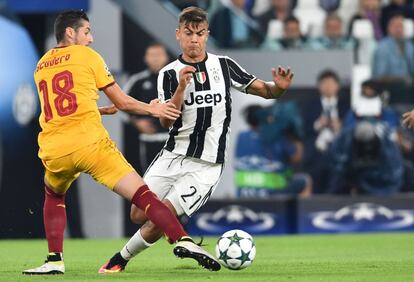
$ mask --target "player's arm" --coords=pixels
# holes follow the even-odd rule
[[[196,69],[192,66],[187,66],[183,68],[182,68],[179,73],[179,83],[175,92],[171,99],[168,102],[174,105],[176,109],[180,109],[185,97],[184,98],[184,93],[187,86],[190,82]],[[172,126],[175,120],[174,118],[174,120],[164,117],[165,118],[160,118],[160,122],[161,124],[164,128],[168,128]]]
[[[115,105],[111,104],[113,105],[107,106],[98,107],[98,109],[101,115],[112,115],[118,112],[118,110],[115,106]]]
[[[287,70],[279,66],[277,71],[273,67],[272,72],[272,81],[268,82],[258,79],[252,82],[248,87],[246,92],[250,94],[256,95],[262,97],[266,99],[276,99],[280,98],[292,82],[294,74],[291,71],[289,67]]]
[[[107,96],[115,106],[118,109],[125,112],[134,114],[147,115],[151,115],[155,117],[164,118],[174,120],[178,118],[181,112],[175,108],[174,104],[168,103],[154,103],[148,104],[137,100],[132,97],[125,94],[116,82],[102,89]]]

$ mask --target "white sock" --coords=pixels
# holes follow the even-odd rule
[[[141,234],[140,229],[130,238],[130,239],[125,245],[121,251],[120,253],[123,258],[127,260],[129,260],[135,256],[139,253],[152,246],[155,243],[149,243],[145,241]]]

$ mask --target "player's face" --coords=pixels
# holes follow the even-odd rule
[[[90,23],[88,21],[82,20],[82,24],[77,30],[74,35],[74,44],[78,45],[89,46],[92,42],[93,44],[93,37],[91,33]]]
[[[208,26],[207,22],[201,22],[197,26],[189,24],[181,24],[179,28],[176,31],[176,38],[178,41],[183,52],[184,59],[193,62],[203,61],[206,51],[206,44],[208,39],[209,33]]]

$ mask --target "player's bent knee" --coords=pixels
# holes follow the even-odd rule
[[[136,205],[131,205],[130,217],[131,221],[135,224],[144,224],[148,219],[144,212],[145,211],[143,211],[135,206]]]

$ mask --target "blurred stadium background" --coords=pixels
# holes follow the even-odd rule
[[[0,0],[0,154],[0,238],[43,238],[42,208],[43,202],[42,167],[37,157],[37,135],[39,128],[37,117],[40,110],[32,74],[38,59],[46,50],[54,46],[53,23],[56,14],[65,9],[85,9],[90,17],[94,39],[93,47],[103,56],[120,85],[124,85],[130,75],[145,69],[144,56],[146,48],[153,40],[165,45],[172,59],[181,52],[175,40],[175,29],[180,8],[193,3],[209,10],[211,22],[223,8],[227,8],[239,17],[235,22],[247,25],[234,33],[246,35],[246,29],[253,29],[262,36],[256,41],[248,37],[233,44],[220,41],[220,33],[213,33],[208,48],[208,52],[228,55],[257,77],[270,80],[272,67],[279,65],[291,67],[295,73],[295,83],[280,102],[294,102],[299,110],[295,113],[301,124],[306,124],[307,111],[313,110],[312,100],[318,100],[318,76],[327,69],[336,73],[340,82],[340,96],[350,100],[349,110],[364,116],[364,108],[369,117],[380,120],[375,104],[365,104],[361,94],[361,82],[374,76],[372,72],[380,39],[375,37],[378,26],[373,26],[367,17],[351,21],[355,15],[363,15],[359,0],[324,1],[312,0],[288,1],[290,11],[300,22],[300,29],[308,43],[293,47],[282,45],[285,34],[283,20],[272,20],[267,31],[260,29],[260,17],[277,1],[263,0],[232,1],[228,0],[194,1],[74,0]],[[414,53],[406,57],[411,72],[396,83],[383,87],[381,102],[396,111],[397,120],[392,130],[400,139],[393,139],[401,150],[401,160],[395,167],[401,167],[397,186],[386,191],[362,190],[350,183],[350,189],[343,193],[330,189],[322,188],[321,179],[329,179],[335,172],[323,171],[313,181],[313,192],[303,196],[285,193],[274,195],[263,193],[243,195],[237,175],[239,169],[235,153],[240,132],[249,130],[242,111],[248,105],[259,104],[272,113],[272,102],[233,92],[232,145],[223,178],[209,203],[193,218],[188,221],[187,228],[194,235],[218,235],[227,230],[237,228],[245,230],[253,235],[325,233],[380,232],[405,232],[414,230],[414,201],[412,181],[413,137],[411,132],[401,127],[398,122],[401,112],[412,109],[414,98],[412,88]],[[69,192],[67,238],[118,238],[130,235],[136,228],[129,223],[129,205],[83,174],[75,186]],[[119,114],[104,118],[104,122],[112,137],[134,164],[138,154],[129,148],[138,147],[137,136],[132,134],[127,115]],[[334,13],[342,19],[343,36],[352,43],[348,46],[322,46],[320,40],[324,35],[325,18]],[[302,129],[295,128],[297,140],[305,151],[300,161],[291,167],[294,172],[312,174],[307,168],[317,166],[323,157],[309,159],[310,165],[305,165],[307,141],[314,140]],[[394,1],[407,3],[401,10],[404,14],[404,36],[413,45],[413,1]],[[363,176],[347,174],[338,181],[340,185]],[[379,12],[393,1],[379,1]],[[396,90],[404,99],[395,101],[391,98]],[[269,41],[277,42],[281,47],[266,47]],[[283,117],[276,114],[271,117],[283,123]],[[109,104],[103,94],[100,104]],[[354,27],[350,34],[348,28],[352,21]],[[237,2],[245,6],[237,11]],[[268,130],[280,130],[270,126]]]

